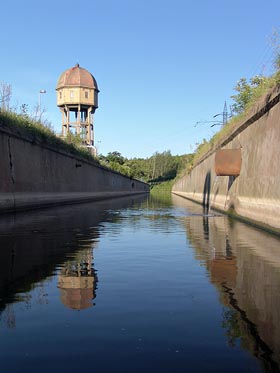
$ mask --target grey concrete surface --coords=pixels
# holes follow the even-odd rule
[[[0,212],[23,210],[31,208],[38,208],[50,205],[83,202],[94,200],[149,192],[149,186],[145,183],[130,178],[105,168],[81,157],[61,149],[32,135],[21,130],[19,131],[11,126],[4,126],[0,122]]]
[[[225,212],[267,229],[280,233],[280,130],[280,87],[272,91],[258,102],[244,121],[233,127],[231,133],[223,139],[196,164],[190,174],[178,180],[173,187],[173,193],[203,204],[208,207]],[[219,148],[228,149],[241,149],[242,162],[240,175],[236,177],[226,176],[215,176],[215,153]]]

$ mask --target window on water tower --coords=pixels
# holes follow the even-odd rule
[[[85,98],[88,99],[88,91],[85,91]]]
[[[59,98],[62,99],[62,92],[60,90],[59,94]]]
[[[71,90],[70,93],[70,98],[74,98],[74,91]]]

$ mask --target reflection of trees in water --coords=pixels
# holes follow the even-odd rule
[[[224,307],[223,310],[222,316],[223,318],[222,322],[222,326],[225,330],[225,332],[229,346],[234,347],[235,347],[242,334],[240,329],[239,322],[238,312],[236,310],[232,309],[228,309]]]
[[[172,204],[172,196],[170,192],[162,192],[155,195],[151,194],[147,202],[148,202],[150,208],[155,210],[167,207],[170,207]]]
[[[235,299],[233,290],[224,286],[225,292],[228,296],[228,300],[230,308],[223,308],[223,315],[222,326],[225,330],[225,334],[227,338],[228,344],[231,347],[235,347],[239,343],[243,348],[248,350],[257,358],[261,361],[266,371],[271,372],[280,372],[279,364],[274,359],[274,352],[261,337],[259,334],[258,328],[248,317],[245,311],[240,308],[236,299]]]
[[[46,284],[51,279],[47,278],[45,280],[32,285],[28,287],[28,289],[25,288],[25,292],[17,294],[12,300],[11,303],[7,303],[3,308],[2,312],[0,314],[0,321],[9,328],[16,328],[16,321],[15,304],[19,304],[20,311],[30,310],[34,304],[42,305],[46,305],[49,303],[48,299],[48,295],[46,291]]]
[[[16,319],[14,310],[13,305],[14,304],[8,304],[6,308],[2,314],[1,315],[1,321],[3,321],[9,329],[12,329],[16,327]]]

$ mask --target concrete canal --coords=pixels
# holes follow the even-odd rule
[[[156,199],[151,196],[133,196],[123,198],[78,205],[46,209],[24,213],[2,215],[0,219],[0,352],[1,372],[75,372],[80,371],[117,372],[278,372],[280,363],[280,255],[280,241],[278,237],[224,216],[204,212],[201,206],[177,196]]]

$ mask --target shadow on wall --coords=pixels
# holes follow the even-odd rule
[[[230,191],[229,190],[233,184],[236,178],[236,176],[230,175],[228,181],[228,189],[226,190]]]
[[[208,171],[205,178],[203,192],[203,206],[207,208],[208,210],[210,201],[211,181],[211,173],[212,172]]]

